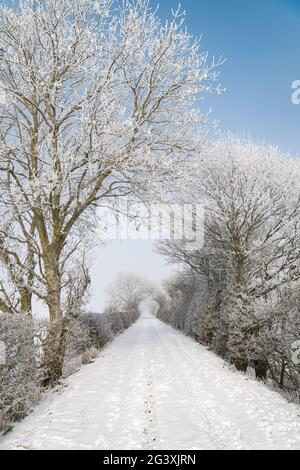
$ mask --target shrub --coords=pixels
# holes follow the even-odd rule
[[[0,366],[0,381],[1,385],[0,394],[0,432],[8,429],[11,423],[18,421],[25,417],[31,410],[34,404],[38,401],[40,392],[39,381],[39,374],[36,357],[36,348],[34,338],[34,325],[30,318],[19,315],[10,316],[6,315],[0,317],[0,339],[5,345],[5,363]]]

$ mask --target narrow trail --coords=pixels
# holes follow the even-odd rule
[[[289,449],[300,445],[300,408],[287,403],[281,396],[241,374],[232,372],[223,361],[190,339],[159,321],[150,314],[143,314],[138,322],[117,338],[105,349],[94,363],[86,366],[67,380],[65,388],[58,393],[53,393],[37,407],[31,415],[15,427],[13,431],[0,440],[0,449],[159,449]]]

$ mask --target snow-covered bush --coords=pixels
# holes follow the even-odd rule
[[[99,349],[103,348],[106,344],[112,340],[113,334],[106,314],[88,313],[80,316],[80,322],[87,328],[88,328],[92,345],[96,348]]]
[[[259,360],[263,360],[267,363],[269,374],[278,387],[291,393],[293,397],[300,401],[300,364],[298,358],[297,352],[300,336],[300,313],[299,309],[300,295],[300,290],[298,285],[290,289],[284,289],[278,303],[264,307],[267,312],[257,324],[257,330],[255,336],[255,353]]]
[[[32,320],[28,317],[19,315],[0,315],[0,340],[5,346],[5,361],[0,366],[0,432],[8,429],[11,423],[22,419],[29,413],[33,406],[38,400],[40,392],[39,380],[39,376],[36,357],[37,352],[34,340],[34,328]]]
[[[137,319],[139,314],[137,310],[131,310],[127,312],[116,312],[107,314],[106,318],[111,330],[113,336],[117,335],[125,330]]]
[[[66,362],[71,359],[80,355],[87,350],[92,346],[92,344],[89,331],[86,325],[84,325],[77,319],[73,319],[69,321],[68,328],[66,344],[65,357]]]
[[[95,353],[95,349],[92,344],[92,340],[90,334],[89,328],[85,325],[77,318],[73,318],[69,320],[67,329],[66,338],[65,355],[64,359],[63,372],[63,376],[67,376],[77,370],[81,365],[89,362],[94,357]]]
[[[79,369],[82,364],[89,363],[97,356],[97,352],[113,339],[117,334],[121,333],[131,325],[138,318],[138,310],[127,312],[113,312],[101,314],[92,313],[82,314],[76,318],[70,319],[67,324],[67,328],[65,352],[63,371],[63,376],[67,376]]]
[[[138,310],[133,310],[128,312],[112,312],[100,314],[94,313],[90,313],[84,314],[79,317],[79,321],[83,329],[88,332],[91,346],[97,349],[101,349],[114,338],[117,334],[121,333],[137,320],[139,314]]]
[[[222,292],[221,296],[215,291],[206,291],[208,287],[202,276],[195,276],[190,286],[193,294],[188,297],[186,282],[188,277],[186,272],[178,275],[164,284],[172,301],[166,308],[158,311],[158,317],[206,346],[229,362],[235,365],[237,369],[246,372],[249,367],[255,370],[257,379],[267,380],[280,389],[292,399],[299,402],[300,376],[300,368],[297,351],[294,346],[299,344],[300,336],[300,291],[299,286],[294,286],[281,292],[280,297],[274,296],[268,299],[258,299],[252,302],[245,296],[235,296],[231,293]]]

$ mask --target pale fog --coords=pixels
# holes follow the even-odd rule
[[[131,272],[142,275],[159,284],[163,280],[168,278],[177,269],[173,266],[170,266],[163,257],[155,252],[155,241],[151,240],[129,240],[113,240],[102,243],[98,239],[90,255],[91,265],[91,282],[88,305],[88,310],[92,312],[102,313],[108,300],[108,289],[120,272]],[[36,317],[43,317],[47,315],[45,305],[39,301],[35,301],[34,306],[34,313]]]
[[[92,257],[93,263],[91,271],[91,285],[89,309],[94,312],[102,312],[107,300],[107,290],[119,272],[132,272],[146,277],[153,281],[159,282],[168,278],[174,269],[168,265],[163,257],[155,252],[155,242],[150,240],[115,240],[94,248]]]

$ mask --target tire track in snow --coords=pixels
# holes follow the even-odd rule
[[[232,449],[239,449],[243,447],[239,438],[240,431],[237,427],[233,432],[234,425],[231,423],[231,430],[221,425],[220,418],[216,423],[216,419],[212,420],[212,410],[210,410],[210,417],[207,410],[200,403],[208,403],[207,398],[204,396],[203,389],[198,386],[195,390],[194,384],[195,376],[195,371],[192,373],[187,362],[180,360],[181,355],[179,350],[169,343],[169,335],[161,335],[156,321],[152,326],[154,335],[156,336],[156,343],[160,343],[160,349],[164,354],[164,359],[167,363],[169,368],[172,364],[173,375],[181,378],[181,386],[184,390],[183,395],[190,398],[190,406],[193,411],[200,419],[203,427],[211,444],[211,448],[219,450]],[[166,329],[170,327],[163,325]],[[214,418],[219,417],[218,413]]]
[[[168,351],[172,357],[173,363],[179,363],[176,360],[176,356],[181,356],[182,360],[181,362],[180,373],[187,385],[187,389],[193,401],[195,408],[198,408],[202,416],[203,422],[205,424],[212,442],[217,450],[236,449],[242,449],[241,432],[240,428],[235,426],[233,422],[222,417],[222,411],[217,403],[210,397],[208,392],[204,388],[199,371],[193,367],[193,361],[182,348],[174,348],[174,344],[170,348],[169,337],[166,336],[166,342],[168,342]],[[176,355],[174,355],[174,351],[176,351]]]
[[[263,443],[268,443],[269,448],[276,449],[282,446],[282,440],[286,434],[294,434],[294,439],[287,439],[284,447],[292,446],[295,441],[299,443],[300,433],[299,422],[295,421],[294,405],[286,403],[279,394],[270,390],[262,383],[256,381],[239,372],[231,370],[223,360],[181,333],[173,330],[172,332],[174,349],[183,357],[190,376],[195,378],[191,384],[196,390],[199,382],[206,397],[211,397],[211,401],[216,403],[212,410],[215,418],[213,422],[217,424],[221,419],[222,412],[224,412],[223,420],[227,433],[231,434],[236,449],[261,449]],[[246,433],[242,431],[246,423]]]
[[[145,382],[144,415],[144,419],[145,423],[143,432],[144,436],[144,450],[150,450],[160,448],[160,441],[158,433],[156,411],[155,394],[153,385],[152,362],[149,356],[149,352],[147,351],[145,361],[145,369],[146,373]]]

